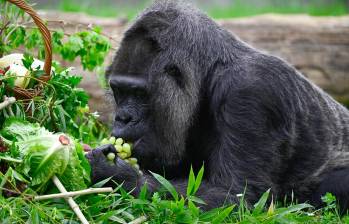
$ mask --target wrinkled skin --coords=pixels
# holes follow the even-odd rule
[[[246,191],[245,199],[252,204],[270,187],[275,199],[282,199],[293,192],[299,201],[308,201],[320,205],[320,196],[327,191],[333,192],[339,199],[344,210],[348,206],[349,182],[349,111],[313,84],[291,66],[279,58],[262,53],[248,45],[220,27],[205,15],[185,5],[171,1],[159,1],[143,12],[126,32],[113,62],[106,73],[115,100],[115,120],[112,135],[134,142],[133,156],[137,158],[144,175],[141,176],[127,164],[118,158],[111,166],[104,157],[109,152],[116,150],[110,144],[96,149],[88,155],[93,171],[92,180],[96,182],[112,176],[112,181],[108,184],[123,183],[125,188],[136,194],[145,183],[150,191],[158,190],[159,184],[148,171],[164,175],[177,189],[181,194],[185,194],[188,172],[191,166],[197,172],[204,163],[205,171],[203,181],[196,195],[208,203],[206,209],[219,206],[226,202],[237,202],[236,194]]]

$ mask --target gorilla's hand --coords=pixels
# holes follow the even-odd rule
[[[97,148],[93,150],[86,155],[90,163],[92,171],[91,176],[92,182],[93,184],[113,176],[112,180],[107,185],[112,186],[114,181],[119,184],[123,183],[124,188],[128,190],[132,190],[137,184],[139,176],[138,177],[138,172],[127,163],[118,157],[116,157],[114,161],[109,161],[107,158],[107,154],[111,152],[117,154],[116,150],[113,145],[109,144],[108,145],[104,145]]]

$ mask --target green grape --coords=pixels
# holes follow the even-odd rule
[[[121,152],[116,154],[120,157],[120,158],[124,160],[125,159],[128,157],[127,153]]]
[[[133,164],[135,165],[131,165],[136,169],[139,170],[140,168],[138,164]]]
[[[120,145],[120,147],[123,143],[123,139],[121,138],[117,138],[115,142],[115,145]]]
[[[133,164],[137,164],[138,160],[135,158],[128,158],[130,164],[135,165]]]
[[[108,139],[103,139],[101,142],[102,145],[109,144],[113,144],[117,152],[117,156],[133,167],[140,174],[138,175],[143,175],[143,173],[140,169],[140,165],[139,167],[137,158],[131,157],[133,144],[131,143],[126,143],[122,138],[118,138],[112,137]],[[116,156],[115,153],[108,153],[107,156],[108,161],[112,162],[114,161]]]
[[[107,154],[107,159],[110,161],[114,161],[115,157],[116,157],[115,153],[110,152],[110,153]]]
[[[102,138],[101,145],[103,145],[110,144],[110,141],[108,139],[104,138],[103,140]]]
[[[125,142],[122,146],[123,153],[124,152],[128,154],[131,155],[131,148],[130,144],[126,143]]]
[[[115,150],[119,153],[124,151],[121,149],[123,149],[121,145],[115,145],[113,146],[117,149]]]
[[[116,140],[117,139],[113,136],[109,139],[110,143],[111,144],[115,144]]]

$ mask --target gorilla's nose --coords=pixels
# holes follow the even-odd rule
[[[124,113],[119,113],[121,114],[117,114],[115,118],[115,122],[118,122],[124,124],[122,125],[127,125],[132,119],[131,115]]]

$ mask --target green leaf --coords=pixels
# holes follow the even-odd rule
[[[12,179],[13,175],[13,171],[14,171],[10,166],[9,168],[6,172],[4,176],[0,176],[1,179],[0,180],[1,180],[0,185],[0,196],[2,193],[2,191],[6,183],[11,181],[13,178]]]
[[[196,217],[198,217],[200,213],[200,209],[191,201],[188,201],[188,207],[192,214]]]
[[[59,105],[55,108],[57,108],[59,117],[60,119],[60,124],[62,128],[61,130],[64,132],[66,132],[67,129],[65,117],[65,112],[62,106],[63,105]]]
[[[39,212],[38,212],[37,208],[33,208],[31,212],[30,219],[30,223],[33,224],[39,224],[41,223],[40,220]]]
[[[141,188],[141,190],[138,197],[143,200],[147,199],[148,189],[147,188],[147,184],[144,184]]]
[[[110,178],[107,178],[93,185],[92,187],[97,188],[98,188],[102,187],[112,179],[112,177],[108,177]]]
[[[193,193],[195,186],[195,177],[192,166],[191,165],[190,172],[188,181],[187,190],[187,196],[193,195],[191,194]]]
[[[268,189],[265,193],[264,192],[262,196],[259,200],[254,206],[253,215],[255,215],[260,214],[263,210],[266,204],[268,197],[269,197],[270,189]]]
[[[28,175],[32,178],[31,185],[34,186],[44,184],[48,182],[54,175],[58,174],[58,175],[63,173],[67,166],[69,161],[69,147],[64,146],[59,143],[51,145],[52,146],[48,148],[46,145],[42,145],[38,143],[33,145],[29,147],[24,158],[24,163],[25,167],[23,167],[24,170],[28,170]]]
[[[49,132],[42,128],[37,124],[33,124],[18,118],[12,118],[6,119],[4,126],[0,133],[2,136],[10,140],[14,140],[21,141],[26,140],[28,137],[38,135],[47,135],[50,133]]]
[[[91,182],[90,175],[91,177],[91,166],[87,158],[86,158],[84,150],[82,145],[76,141],[75,144],[75,151],[77,154],[78,158],[80,162],[80,166],[82,167],[83,174],[82,174],[84,178],[86,184],[89,186]]]
[[[176,216],[175,223],[192,223],[193,219],[191,215],[188,211],[184,211],[180,213]]]
[[[234,205],[226,208],[221,212],[212,220],[212,224],[219,224],[223,222],[225,218],[226,219],[228,217],[234,208],[235,207]]]
[[[110,216],[109,219],[110,220],[114,222],[123,224],[127,224],[127,222],[123,219],[119,217],[112,215],[114,216]]]
[[[163,177],[155,173],[151,172],[150,172],[159,183],[171,194],[175,201],[178,201],[178,194],[176,190],[172,184],[167,180]]]
[[[32,70],[31,65],[33,64],[34,60],[33,56],[32,56],[28,54],[24,54],[23,57],[22,62],[25,68],[29,69],[27,70]]]
[[[204,164],[199,171],[199,173],[198,173],[195,181],[195,185],[193,193],[193,195],[196,193],[199,188],[203,177],[204,171]]]
[[[277,214],[277,217],[282,217],[286,215],[291,214],[291,213],[300,211],[306,208],[310,208],[314,207],[310,205],[305,203],[301,203],[303,204],[298,204],[289,206],[289,207]]]
[[[68,191],[75,191],[85,189],[87,188],[87,184],[85,182],[85,174],[82,166],[78,156],[76,150],[70,150],[70,154],[69,161],[66,168],[63,173],[59,176],[59,178]]]
[[[223,208],[215,208],[213,209],[212,209],[203,213],[199,216],[200,221],[207,222],[211,221],[213,218],[217,216],[222,209]]]
[[[196,202],[196,203],[205,205],[206,203],[201,199],[197,197],[193,196],[189,196],[188,199],[189,201]]]

